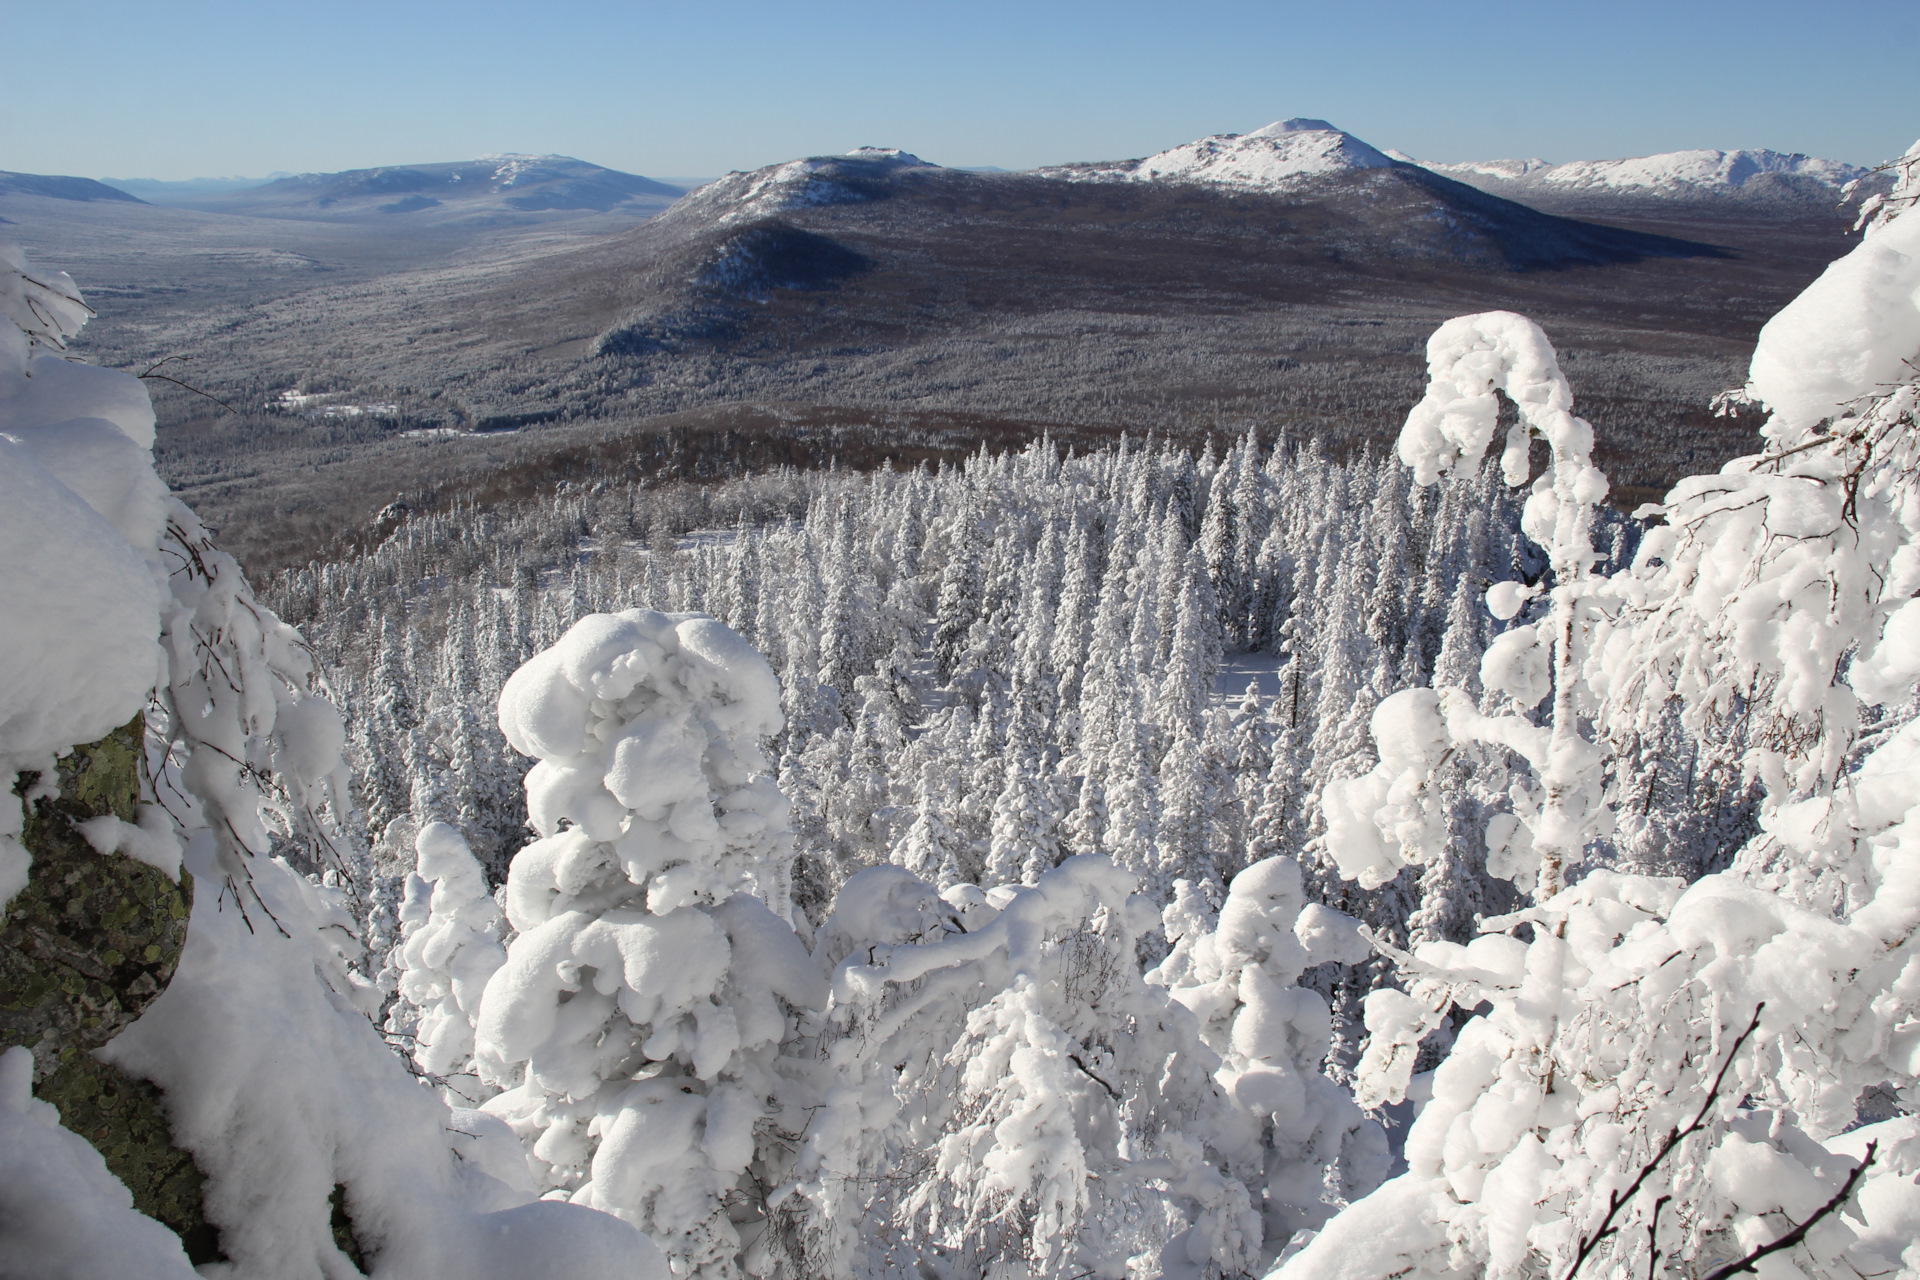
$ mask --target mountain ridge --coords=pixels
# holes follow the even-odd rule
[[[499,153],[462,161],[385,166],[325,173],[298,174],[251,186],[172,203],[202,211],[317,220],[378,220],[400,215],[428,214],[430,218],[504,218],[544,214],[623,211],[651,215],[684,195],[684,189],[565,156]]]
[[[1646,156],[1594,161],[1551,162],[1536,158],[1447,163],[1412,161],[1430,170],[1507,198],[1538,201],[1622,203],[1707,202],[1765,210],[1837,208],[1853,183],[1872,179],[1873,170],[1839,161],[1762,149],[1690,149]]]
[[[84,202],[108,201],[141,204],[149,203],[132,194],[94,179],[62,175],[45,175],[0,171],[0,196],[27,196]]]

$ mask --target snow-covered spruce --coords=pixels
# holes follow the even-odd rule
[[[788,804],[770,777],[760,741],[780,728],[779,686],[762,658],[712,618],[637,611],[585,617],[513,675],[500,697],[500,725],[514,748],[539,760],[526,779],[531,823],[542,837],[516,854],[506,888],[507,917],[517,934],[478,1002],[474,1059],[479,1077],[504,1091],[484,1104],[526,1144],[537,1189],[611,1212],[645,1231],[665,1249],[678,1274],[731,1278],[753,1264],[757,1239],[735,1225],[759,1219],[772,1168],[805,1122],[804,1103],[781,1056],[799,1013],[825,1004],[826,984],[787,920]]]
[[[1147,979],[1168,986],[1173,997],[1199,1018],[1202,1037],[1221,1059],[1214,1077],[1250,1124],[1252,1141],[1239,1154],[1259,1170],[1249,1181],[1264,1185],[1265,1237],[1271,1254],[1301,1231],[1317,1230],[1337,1207],[1376,1188],[1387,1172],[1389,1156],[1385,1135],[1374,1121],[1364,1116],[1347,1091],[1322,1074],[1331,1045],[1332,1019],[1325,997],[1297,982],[1311,965],[1364,960],[1369,950],[1353,919],[1304,898],[1300,868],[1292,859],[1275,857],[1255,864],[1235,876],[1214,930],[1203,930],[1193,887],[1182,881],[1169,917],[1179,921],[1171,954]]]
[[[1262,1190],[1268,1176],[1256,1104],[1238,1107],[1213,1074],[1217,1062],[1189,1011],[1164,988],[1142,980],[1135,958],[1138,934],[1158,921],[1130,875],[1105,857],[1081,854],[1043,873],[1032,886],[954,887],[943,901],[927,883],[894,866],[868,868],[846,882],[816,954],[833,972],[833,998],[819,1042],[825,1090],[781,1205],[782,1235],[799,1274],[891,1275],[926,1266],[954,1275],[1247,1275],[1263,1257]],[[1340,1154],[1337,1134],[1314,1168],[1313,1185]],[[1310,1043],[1299,1054],[1318,1079],[1319,1061]],[[1296,1115],[1290,1137],[1305,1137]]]
[[[507,958],[501,939],[506,921],[459,829],[442,822],[429,822],[416,836],[417,870],[408,879],[400,920],[403,931],[396,986],[398,997],[387,1016],[388,1035],[401,1040],[424,1077],[440,1082],[464,1105],[475,1106],[491,1093],[473,1074],[474,1024],[486,984]]]
[[[1518,532],[1520,509],[1493,471],[1415,489],[1400,466],[1362,457],[1336,463],[1307,443],[1242,440],[1222,455],[1131,444],[1067,459],[1046,445],[938,471],[772,475],[700,488],[722,530],[671,543],[646,522],[655,493],[569,492],[515,515],[461,511],[416,517],[368,556],[283,577],[275,600],[302,620],[351,711],[348,739],[383,857],[411,865],[413,824],[436,818],[457,824],[497,883],[524,817],[515,754],[494,729],[462,748],[461,710],[496,696],[511,671],[594,606],[705,610],[752,641],[780,677],[786,726],[772,746],[794,812],[796,925],[804,935],[825,920],[838,885],[865,865],[890,859],[940,886],[1036,877],[1068,853],[1098,852],[1125,864],[1159,902],[1185,877],[1216,910],[1239,869],[1274,853],[1299,859],[1310,890],[1402,944],[1414,913],[1435,935],[1466,941],[1474,910],[1499,914],[1517,903],[1511,886],[1486,874],[1476,831],[1440,875],[1432,866],[1367,890],[1338,881],[1311,843],[1320,830],[1319,788],[1372,766],[1367,718],[1380,698],[1436,669],[1478,671],[1482,649],[1501,628],[1466,585],[1539,572],[1538,555]],[[1345,966],[1310,978],[1336,1003],[1336,1055],[1350,1066],[1370,971]],[[1505,760],[1455,754],[1444,785],[1505,804]],[[1654,831],[1683,830],[1696,795],[1677,785],[1654,797],[1647,820]],[[1673,860],[1704,864],[1711,851],[1698,843],[1672,849]],[[1608,516],[1608,541],[1631,547],[1618,516]],[[1692,740],[1676,729],[1669,747],[1683,757]],[[1727,824],[1745,820],[1735,787]]]

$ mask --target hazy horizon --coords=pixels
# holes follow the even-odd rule
[[[1286,116],[1320,116],[1370,143],[1439,162],[1501,158],[1600,159],[1696,148],[1762,147],[1869,165],[1901,153],[1920,126],[1900,69],[1920,41],[1904,7],[1875,2],[1826,13],[1791,4],[1615,5],[1572,12],[1495,2],[1464,12],[1397,2],[1340,6],[1222,4],[1173,12],[1142,4],[976,5],[964,11],[844,4],[825,10],[742,2],[700,9],[560,1],[537,15],[502,3],[257,8],[216,0],[177,5],[157,27],[150,6],[104,3],[82,29],[62,10],[0,0],[20,48],[74,48],[80,85],[25,73],[0,84],[0,170],[163,180],[341,170],[466,159],[493,153],[563,154],[645,176],[711,175],[865,145],[898,146],[950,167],[1022,167],[1142,156],[1210,133],[1245,132]]]

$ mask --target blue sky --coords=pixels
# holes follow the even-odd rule
[[[1771,147],[1868,164],[1896,155],[1920,133],[1920,3],[1339,3],[890,3],[387,3],[178,0],[174,3],[0,0],[6,71],[0,75],[0,169],[95,176],[180,178],[450,160],[496,151],[557,152],[652,176],[703,176],[867,144],[904,147],[940,164],[1009,166],[1138,156],[1209,133],[1243,131],[1289,116],[1321,116],[1374,144],[1435,161],[1533,155],[1555,160],[1625,156],[1692,147]]]

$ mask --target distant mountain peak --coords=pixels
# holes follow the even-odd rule
[[[1308,132],[1342,132],[1325,120],[1313,118],[1294,118],[1272,123],[1250,132],[1246,137],[1279,137],[1289,133]]]
[[[805,206],[866,202],[883,196],[878,180],[904,169],[938,169],[942,167],[899,148],[861,146],[841,156],[818,156],[802,158],[754,170],[733,172],[696,190],[673,211],[674,218],[712,219],[721,227]]]
[[[33,196],[82,202],[107,201],[146,203],[131,193],[93,179],[60,175],[40,175],[0,171],[0,196],[9,195]]]
[[[1038,170],[1045,176],[1091,182],[1170,182],[1214,185],[1245,190],[1284,191],[1321,176],[1351,171],[1391,167],[1400,161],[1327,122],[1317,118],[1294,118],[1272,123],[1248,133],[1212,135],[1135,161],[1059,166]]]
[[[1788,201],[1837,199],[1845,184],[1869,172],[1859,166],[1793,153],[1759,149],[1690,149],[1640,157],[1557,163],[1536,159],[1422,164],[1426,168],[1499,194],[1628,199],[1734,199]]]
[[[941,167],[932,164],[909,152],[896,148],[860,146],[847,153],[847,158],[866,161],[876,161],[888,164],[892,167]]]
[[[211,212],[332,220],[407,216],[411,219],[514,220],[529,216],[621,211],[648,216],[684,193],[679,188],[562,155],[495,153],[455,162],[389,165],[329,173],[304,173],[241,189],[207,191],[198,198],[172,202]]]

